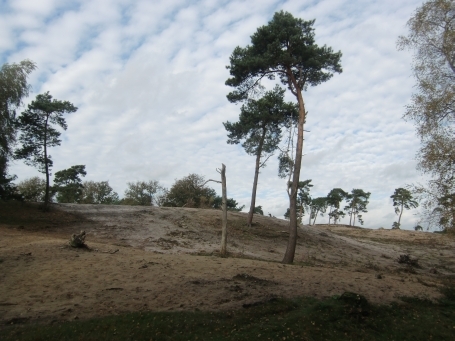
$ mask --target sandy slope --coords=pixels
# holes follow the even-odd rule
[[[404,295],[434,298],[439,295],[438,288],[444,281],[453,281],[455,272],[454,252],[455,241],[452,236],[419,232],[362,229],[342,226],[303,226],[299,232],[298,247],[294,265],[280,265],[287,241],[287,222],[274,218],[258,216],[252,229],[245,226],[246,213],[229,213],[228,249],[232,255],[226,259],[218,257],[220,234],[220,211],[196,209],[90,205],[58,205],[58,210],[47,216],[32,216],[22,224],[0,224],[0,323],[66,320],[141,310],[224,310],[241,308],[246,305],[278,296],[291,297],[300,295],[327,296],[353,291],[365,295],[371,302],[386,303]],[[69,248],[67,244],[68,236],[83,229],[88,233],[87,243],[91,250]],[[396,261],[400,254],[410,254],[412,258],[418,258],[421,268],[411,268]]]

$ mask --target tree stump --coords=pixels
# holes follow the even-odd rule
[[[78,234],[73,234],[69,242],[70,246],[73,247],[78,248],[87,247],[85,243],[85,239],[86,235],[85,231],[82,231]]]

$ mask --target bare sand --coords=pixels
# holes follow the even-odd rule
[[[371,302],[386,304],[396,300],[401,296],[413,296],[434,299],[440,296],[439,287],[455,280],[455,238],[451,235],[395,230],[379,230],[330,225],[300,226],[294,265],[281,265],[288,238],[288,222],[277,218],[255,216],[253,228],[246,227],[246,213],[232,213],[228,214],[228,258],[219,258],[221,212],[216,210],[123,206],[59,204],[54,206],[52,212],[45,214],[32,207],[25,207],[15,218],[0,224],[0,324],[32,322],[51,323],[56,321],[80,319],[137,311],[232,310],[277,297],[315,296],[324,297],[341,294],[346,291],[362,294]],[[68,246],[70,235],[81,230],[86,230],[88,249],[75,249]],[[420,268],[396,262],[403,253],[418,261]]]

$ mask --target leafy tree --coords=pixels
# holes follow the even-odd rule
[[[303,217],[306,212],[310,213],[310,210],[312,199],[309,193],[312,186],[311,182],[311,178],[307,180],[299,182],[299,190],[296,203],[297,207],[296,209],[297,213],[297,216],[299,224],[302,224]],[[290,219],[290,211],[289,207],[284,215],[285,219]],[[310,223],[311,221],[311,213],[310,215]]]
[[[22,103],[23,98],[28,96],[31,87],[27,82],[28,75],[36,68],[36,64],[29,60],[24,60],[19,63],[10,64],[6,63],[0,68],[0,199],[7,199],[14,193],[14,186],[11,184],[15,177],[7,175],[8,161],[12,153],[12,147],[16,140],[16,132],[17,128],[15,124],[16,118],[16,110]]]
[[[45,180],[36,176],[31,178],[24,180],[18,183],[17,188],[18,190],[23,196],[26,201],[36,202],[40,202],[44,201],[46,184]]]
[[[355,226],[355,222],[356,216],[361,224],[363,225],[362,215],[358,213],[364,212],[368,212],[366,208],[369,202],[368,200],[371,194],[370,192],[366,192],[361,189],[353,189],[350,194],[347,194],[346,199],[348,204],[345,208],[350,216],[350,224]]]
[[[118,204],[120,200],[118,195],[109,184],[109,182],[107,181],[96,182],[92,181],[84,181],[82,189],[82,198],[79,203],[86,204]]]
[[[327,197],[317,197],[319,198],[315,198],[311,199],[310,210],[310,225],[311,223],[311,219],[313,219],[313,223],[311,224],[315,225],[316,219],[319,213],[322,217],[326,211],[328,206],[328,202]]]
[[[329,225],[330,223],[331,218],[336,218],[334,222],[336,224],[337,220],[341,217],[345,216],[344,212],[340,211],[339,212],[341,202],[345,199],[348,194],[343,190],[340,188],[334,188],[328,193],[327,197],[327,201],[329,208],[330,206],[329,219]],[[336,212],[337,213],[332,213],[332,212]]]
[[[419,169],[424,173],[433,176],[426,186],[418,185],[414,187],[414,193],[419,195],[422,202],[424,218],[430,225],[435,224],[443,228],[455,227],[455,206],[443,199],[455,195],[455,106],[455,4],[453,0],[430,0],[423,3],[416,11],[407,24],[410,33],[405,37],[400,37],[398,41],[399,49],[410,49],[414,51],[414,56],[412,68],[416,81],[415,92],[412,97],[412,103],[406,108],[405,119],[413,121],[417,129],[417,133],[421,140],[421,148],[417,155]]]
[[[125,191],[124,197],[123,204],[134,205],[140,205],[149,206],[149,205],[153,206],[154,204],[159,205],[160,203],[158,197],[164,189],[163,187],[159,185],[159,181],[151,180],[147,182],[142,181],[132,182],[128,182],[128,187]]]
[[[281,140],[281,129],[290,119],[298,117],[298,109],[295,104],[284,102],[284,93],[286,92],[277,85],[272,91],[266,92],[264,96],[257,100],[249,99],[246,104],[242,105],[239,121],[232,123],[228,121],[223,124],[228,133],[228,144],[238,144],[243,140],[242,146],[248,154],[256,156],[255,171],[250,208],[247,225],[251,226],[255,207],[257,186],[260,168],[265,166],[267,160],[276,150]]]
[[[246,205],[238,206],[239,204],[236,200],[232,198],[228,198],[227,201],[227,210],[239,212],[242,211],[245,206]],[[212,208],[219,209],[223,208],[222,207],[222,198],[221,196],[217,196],[213,199],[212,204]]]
[[[334,219],[334,224],[337,224],[338,220],[345,217],[345,212],[340,210],[338,209],[340,208],[336,208],[336,209],[330,212],[329,215],[329,219],[332,218]]]
[[[52,189],[57,195],[56,199],[60,203],[78,203],[81,201],[83,193],[83,185],[80,176],[86,177],[85,165],[76,165],[66,169],[62,170],[55,173],[54,180],[54,185]]]
[[[312,179],[307,179],[309,180],[301,181],[299,182],[297,198],[297,208],[298,216],[297,214],[298,221],[301,225],[303,217],[304,216],[306,212],[308,212],[310,216],[310,222],[311,220],[311,205],[312,199],[309,193],[310,192],[310,188],[314,186],[311,183]],[[291,209],[290,212],[291,214]]]
[[[397,224],[398,224],[398,228],[400,227],[401,217],[404,209],[410,210],[409,209],[418,207],[418,203],[415,199],[414,201],[412,194],[410,190],[403,188],[397,188],[394,193],[391,197],[393,200],[393,205],[395,208],[395,213],[400,215]]]
[[[273,19],[266,25],[258,28],[256,32],[251,36],[251,45],[235,48],[230,58],[230,64],[228,68],[232,77],[227,80],[226,85],[236,88],[226,96],[232,102],[244,101],[262,89],[261,80],[279,78],[282,84],[286,86],[296,98],[299,105],[299,115],[297,127],[297,137],[292,180],[288,191],[290,200],[290,233],[289,240],[283,263],[292,263],[294,258],[297,234],[297,197],[302,157],[303,145],[304,124],[307,114],[304,103],[302,92],[309,86],[315,86],[330,79],[335,71],[339,73],[342,71],[340,64],[341,52],[334,53],[331,48],[325,46],[321,47],[315,44],[313,24],[315,20],[307,21],[295,18],[291,13],[281,11],[274,14]]]
[[[262,206],[258,205],[260,206],[256,206],[254,209],[254,212],[255,214],[264,215],[264,214]]]
[[[205,180],[203,176],[196,174],[191,174],[179,180],[176,180],[172,187],[170,188],[166,199],[167,199],[166,206],[184,207],[207,208],[211,207],[216,196],[216,192],[211,188],[205,186]]]
[[[67,101],[52,100],[52,96],[47,92],[37,96],[35,101],[28,105],[28,109],[21,114],[18,121],[18,126],[21,131],[19,139],[22,145],[20,148],[15,151],[15,159],[24,159],[26,164],[32,166],[37,167],[39,171],[45,174],[46,178],[46,190],[44,202],[44,210],[47,210],[50,199],[49,191],[50,185],[50,170],[53,164],[51,157],[48,153],[48,148],[58,146],[62,143],[59,138],[61,134],[54,126],[58,126],[65,130],[68,128],[65,120],[63,114],[75,112],[77,109],[74,105]]]

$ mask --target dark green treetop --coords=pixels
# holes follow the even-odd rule
[[[232,102],[244,100],[259,88],[262,78],[274,79],[278,76],[281,82],[288,87],[295,96],[297,91],[305,90],[308,85],[315,86],[330,79],[334,72],[343,72],[340,64],[341,52],[334,52],[330,47],[324,46],[320,47],[315,44],[313,24],[315,20],[306,21],[295,17],[287,12],[281,11],[275,13],[272,20],[268,24],[258,28],[256,32],[251,36],[251,44],[244,48],[236,47],[231,56],[229,69],[232,77],[226,81],[226,85],[237,88],[226,96]],[[296,85],[291,81],[296,80]]]
[[[25,164],[39,168],[39,172],[46,173],[45,167],[52,167],[53,163],[50,155],[47,155],[47,148],[58,146],[62,143],[59,138],[61,134],[54,126],[57,126],[65,130],[68,128],[63,114],[70,113],[77,111],[77,107],[67,101],[60,101],[52,98],[48,91],[44,94],[37,95],[36,99],[29,104],[27,110],[22,113],[18,120],[18,125],[21,131],[19,140],[23,146],[15,151],[15,157],[18,159],[25,159]]]
[[[62,170],[55,173],[53,191],[57,193],[57,201],[60,203],[79,203],[82,198],[83,188],[81,176],[85,177],[86,175],[85,165],[76,165],[66,169]]]
[[[21,133],[19,140],[22,144],[20,148],[15,151],[15,159],[24,159],[26,164],[37,167],[39,171],[46,175],[46,190],[43,210],[47,211],[50,198],[49,194],[50,180],[50,170],[53,164],[51,157],[48,153],[48,148],[58,146],[62,143],[59,138],[61,134],[55,127],[59,127],[65,130],[68,128],[63,114],[75,112],[78,109],[70,102],[53,99],[49,92],[43,94],[37,95],[36,99],[29,104],[27,110],[23,112],[19,118],[17,123]]]
[[[239,144],[243,140],[242,146],[249,155],[257,155],[259,146],[262,146],[262,152],[268,154],[272,153],[277,149],[281,139],[281,128],[285,125],[298,118],[298,107],[292,103],[286,103],[284,100],[284,90],[277,85],[273,90],[266,92],[264,96],[257,100],[249,99],[241,108],[241,113],[237,122],[233,123],[228,121],[223,124],[228,132],[228,144]],[[259,143],[263,141],[262,145]]]

